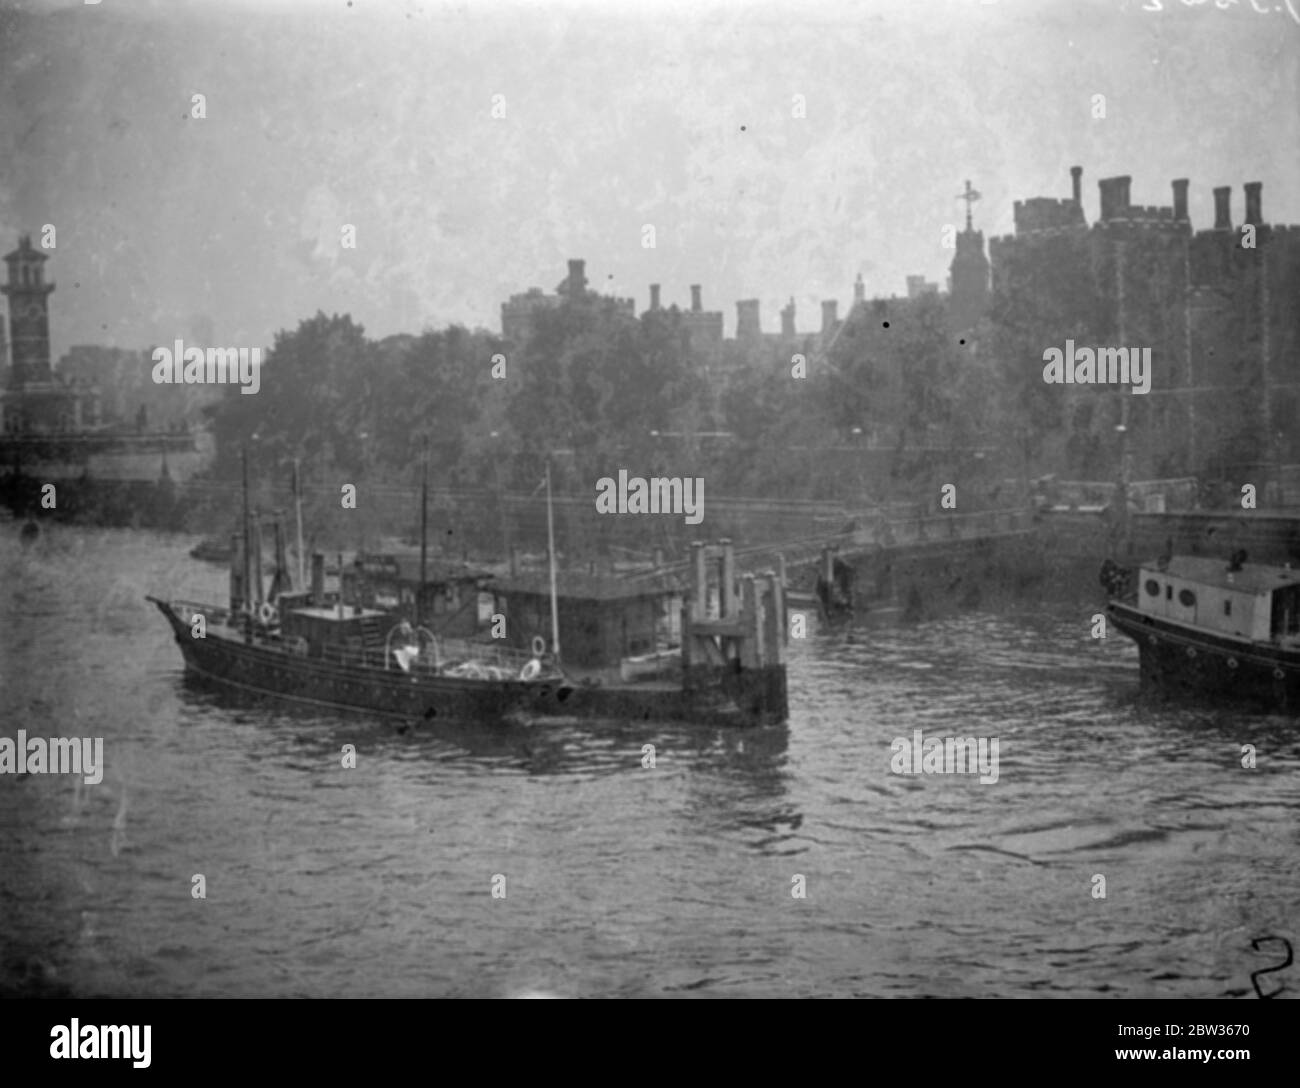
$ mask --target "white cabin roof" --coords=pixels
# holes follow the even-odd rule
[[[1264,594],[1286,586],[1300,584],[1300,572],[1284,567],[1260,564],[1243,564],[1240,570],[1230,571],[1228,563],[1221,559],[1184,556],[1174,556],[1162,570],[1154,560],[1142,565],[1143,574],[1161,574],[1198,584],[1250,594]]]

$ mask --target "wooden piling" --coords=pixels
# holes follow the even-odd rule
[[[783,649],[788,640],[788,624],[785,612],[783,588],[778,573],[769,570],[766,574],[767,586],[767,601],[765,614],[768,618],[767,630],[768,664],[783,664]]]
[[[742,613],[746,635],[739,640],[740,663],[742,668],[757,668],[761,666],[763,655],[762,607],[755,578],[753,574],[746,574],[742,583]]]
[[[731,617],[735,615],[737,608],[735,578],[735,556],[732,541],[725,538],[719,541],[722,552],[720,565],[719,617]]]

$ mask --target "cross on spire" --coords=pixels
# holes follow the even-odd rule
[[[977,200],[981,198],[981,194],[972,189],[970,179],[965,180],[965,192],[956,198],[966,202],[966,229],[968,232],[972,230],[971,205]]]

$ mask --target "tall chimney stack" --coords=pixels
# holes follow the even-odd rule
[[[757,339],[761,334],[760,312],[759,314],[760,301],[756,299],[742,300],[737,302],[737,339]]]
[[[571,298],[575,298],[581,295],[585,290],[587,283],[585,275],[585,260],[579,259],[569,259],[568,264],[568,293]]]
[[[1073,200],[1076,205],[1081,205],[1081,185],[1083,168],[1077,165],[1071,167],[1070,172],[1072,180],[1072,186]]]
[[[1177,221],[1186,221],[1188,217],[1188,193],[1189,179],[1177,179],[1172,182],[1173,196],[1173,218]]]
[[[860,303],[864,301],[865,293],[865,287],[860,271],[856,277],[854,288],[854,297],[855,303]]]
[[[1259,226],[1263,225],[1262,216],[1262,182],[1257,182],[1244,183],[1245,201],[1246,210],[1244,223]]]
[[[691,296],[692,300],[691,305],[692,312],[702,312],[701,285],[690,285]]]
[[[1114,179],[1105,178],[1098,181],[1100,207],[1099,216],[1100,221],[1106,221],[1112,218],[1114,205]]]
[[[792,297],[786,307],[782,309],[781,313],[782,327],[782,335],[787,338],[793,338],[795,335],[795,305]]]
[[[1231,190],[1229,186],[1214,188],[1213,193],[1215,204],[1215,230],[1231,230],[1230,200]]]
[[[830,300],[823,300],[821,304],[822,310],[822,335],[828,335],[833,331],[837,321],[837,300],[832,299]]]
[[[650,284],[650,310],[655,311],[660,310],[660,284]]]
[[[325,600],[324,588],[325,584],[325,555],[321,552],[313,552],[311,558],[311,603],[313,607],[320,608],[324,606]]]

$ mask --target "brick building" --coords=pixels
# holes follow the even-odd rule
[[[1014,203],[1015,234],[990,240],[995,319],[1006,325],[1027,323],[1022,360],[1011,361],[1041,379],[1042,352],[1071,338],[1079,345],[1151,348],[1152,392],[1135,397],[1126,386],[1052,386],[1063,399],[1065,444],[1052,468],[1087,479],[1114,479],[1126,448],[1131,478],[1250,475],[1261,491],[1280,463],[1300,459],[1296,428],[1296,368],[1300,343],[1300,229],[1263,222],[1261,182],[1246,183],[1243,222],[1233,225],[1229,186],[1214,189],[1216,220],[1211,228],[1195,231],[1188,215],[1188,179],[1173,180],[1169,206],[1134,205],[1128,175],[1099,181],[1099,215],[1089,227],[1082,204],[1081,168],[1073,167],[1070,199],[1035,198]]]
[[[521,345],[528,337],[534,315],[541,311],[556,308],[566,302],[593,301],[604,297],[588,289],[585,271],[585,260],[572,258],[568,263],[568,276],[557,285],[553,294],[545,294],[539,287],[532,287],[527,292],[515,294],[501,305],[503,337]],[[631,299],[607,299],[619,310],[630,316],[635,316],[635,302]]]

